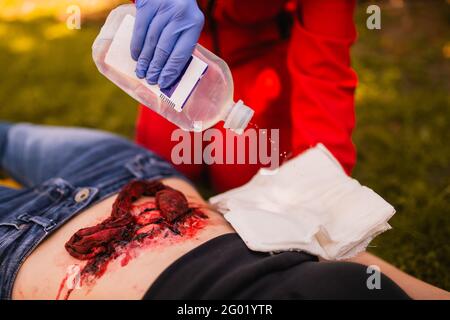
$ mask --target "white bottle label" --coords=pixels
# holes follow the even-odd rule
[[[105,64],[128,76],[138,80],[155,94],[163,101],[173,107],[176,111],[181,112],[186,102],[200,80],[207,70],[208,66],[205,62],[194,56],[193,55],[180,76],[170,88],[162,89],[157,85],[149,85],[145,79],[138,79],[135,73],[137,63],[131,58],[130,47],[135,18],[131,15],[127,15],[123,20],[115,35],[105,58]]]

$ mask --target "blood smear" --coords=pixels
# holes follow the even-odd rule
[[[127,266],[130,261],[139,256],[141,251],[155,248],[166,245],[172,245],[192,238],[202,229],[206,226],[207,222],[208,216],[202,212],[200,208],[190,206],[189,213],[181,217],[171,225],[167,224],[164,220],[160,219],[159,223],[155,223],[155,219],[149,219],[150,216],[156,217],[159,214],[154,201],[149,201],[142,204],[133,206],[130,211],[136,219],[135,220],[136,228],[131,241],[114,244],[114,249],[111,254],[99,255],[87,261],[80,273],[80,284],[92,287],[95,283],[95,281],[104,275],[110,262],[120,258],[120,267]],[[62,299],[67,300],[73,291],[73,289],[68,289],[63,298],[62,294],[68,278],[68,273],[61,282],[56,298],[57,300]],[[137,223],[139,222],[148,221],[147,225],[141,225]]]

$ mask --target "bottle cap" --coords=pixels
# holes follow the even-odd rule
[[[254,110],[244,104],[242,100],[237,101],[232,107],[231,111],[225,119],[224,128],[229,129],[238,134],[242,134],[244,130],[247,126],[254,114]]]

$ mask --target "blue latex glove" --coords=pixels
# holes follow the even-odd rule
[[[138,78],[146,78],[149,84],[154,84],[158,83],[161,88],[167,88],[177,79],[192,54],[197,43],[204,23],[204,17],[197,4],[196,0],[136,0],[136,6],[137,10],[134,30],[131,45],[131,54],[133,59],[137,61],[136,74]]]

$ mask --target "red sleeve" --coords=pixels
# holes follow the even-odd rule
[[[340,162],[349,175],[356,161],[356,152],[350,136],[355,124],[354,94],[357,83],[357,76],[350,66],[350,48],[356,37],[356,33],[353,17],[356,0],[299,0],[298,4],[299,18],[294,27],[288,55],[288,64],[293,84],[291,114],[292,118],[292,143],[294,155],[320,142],[324,144]]]

